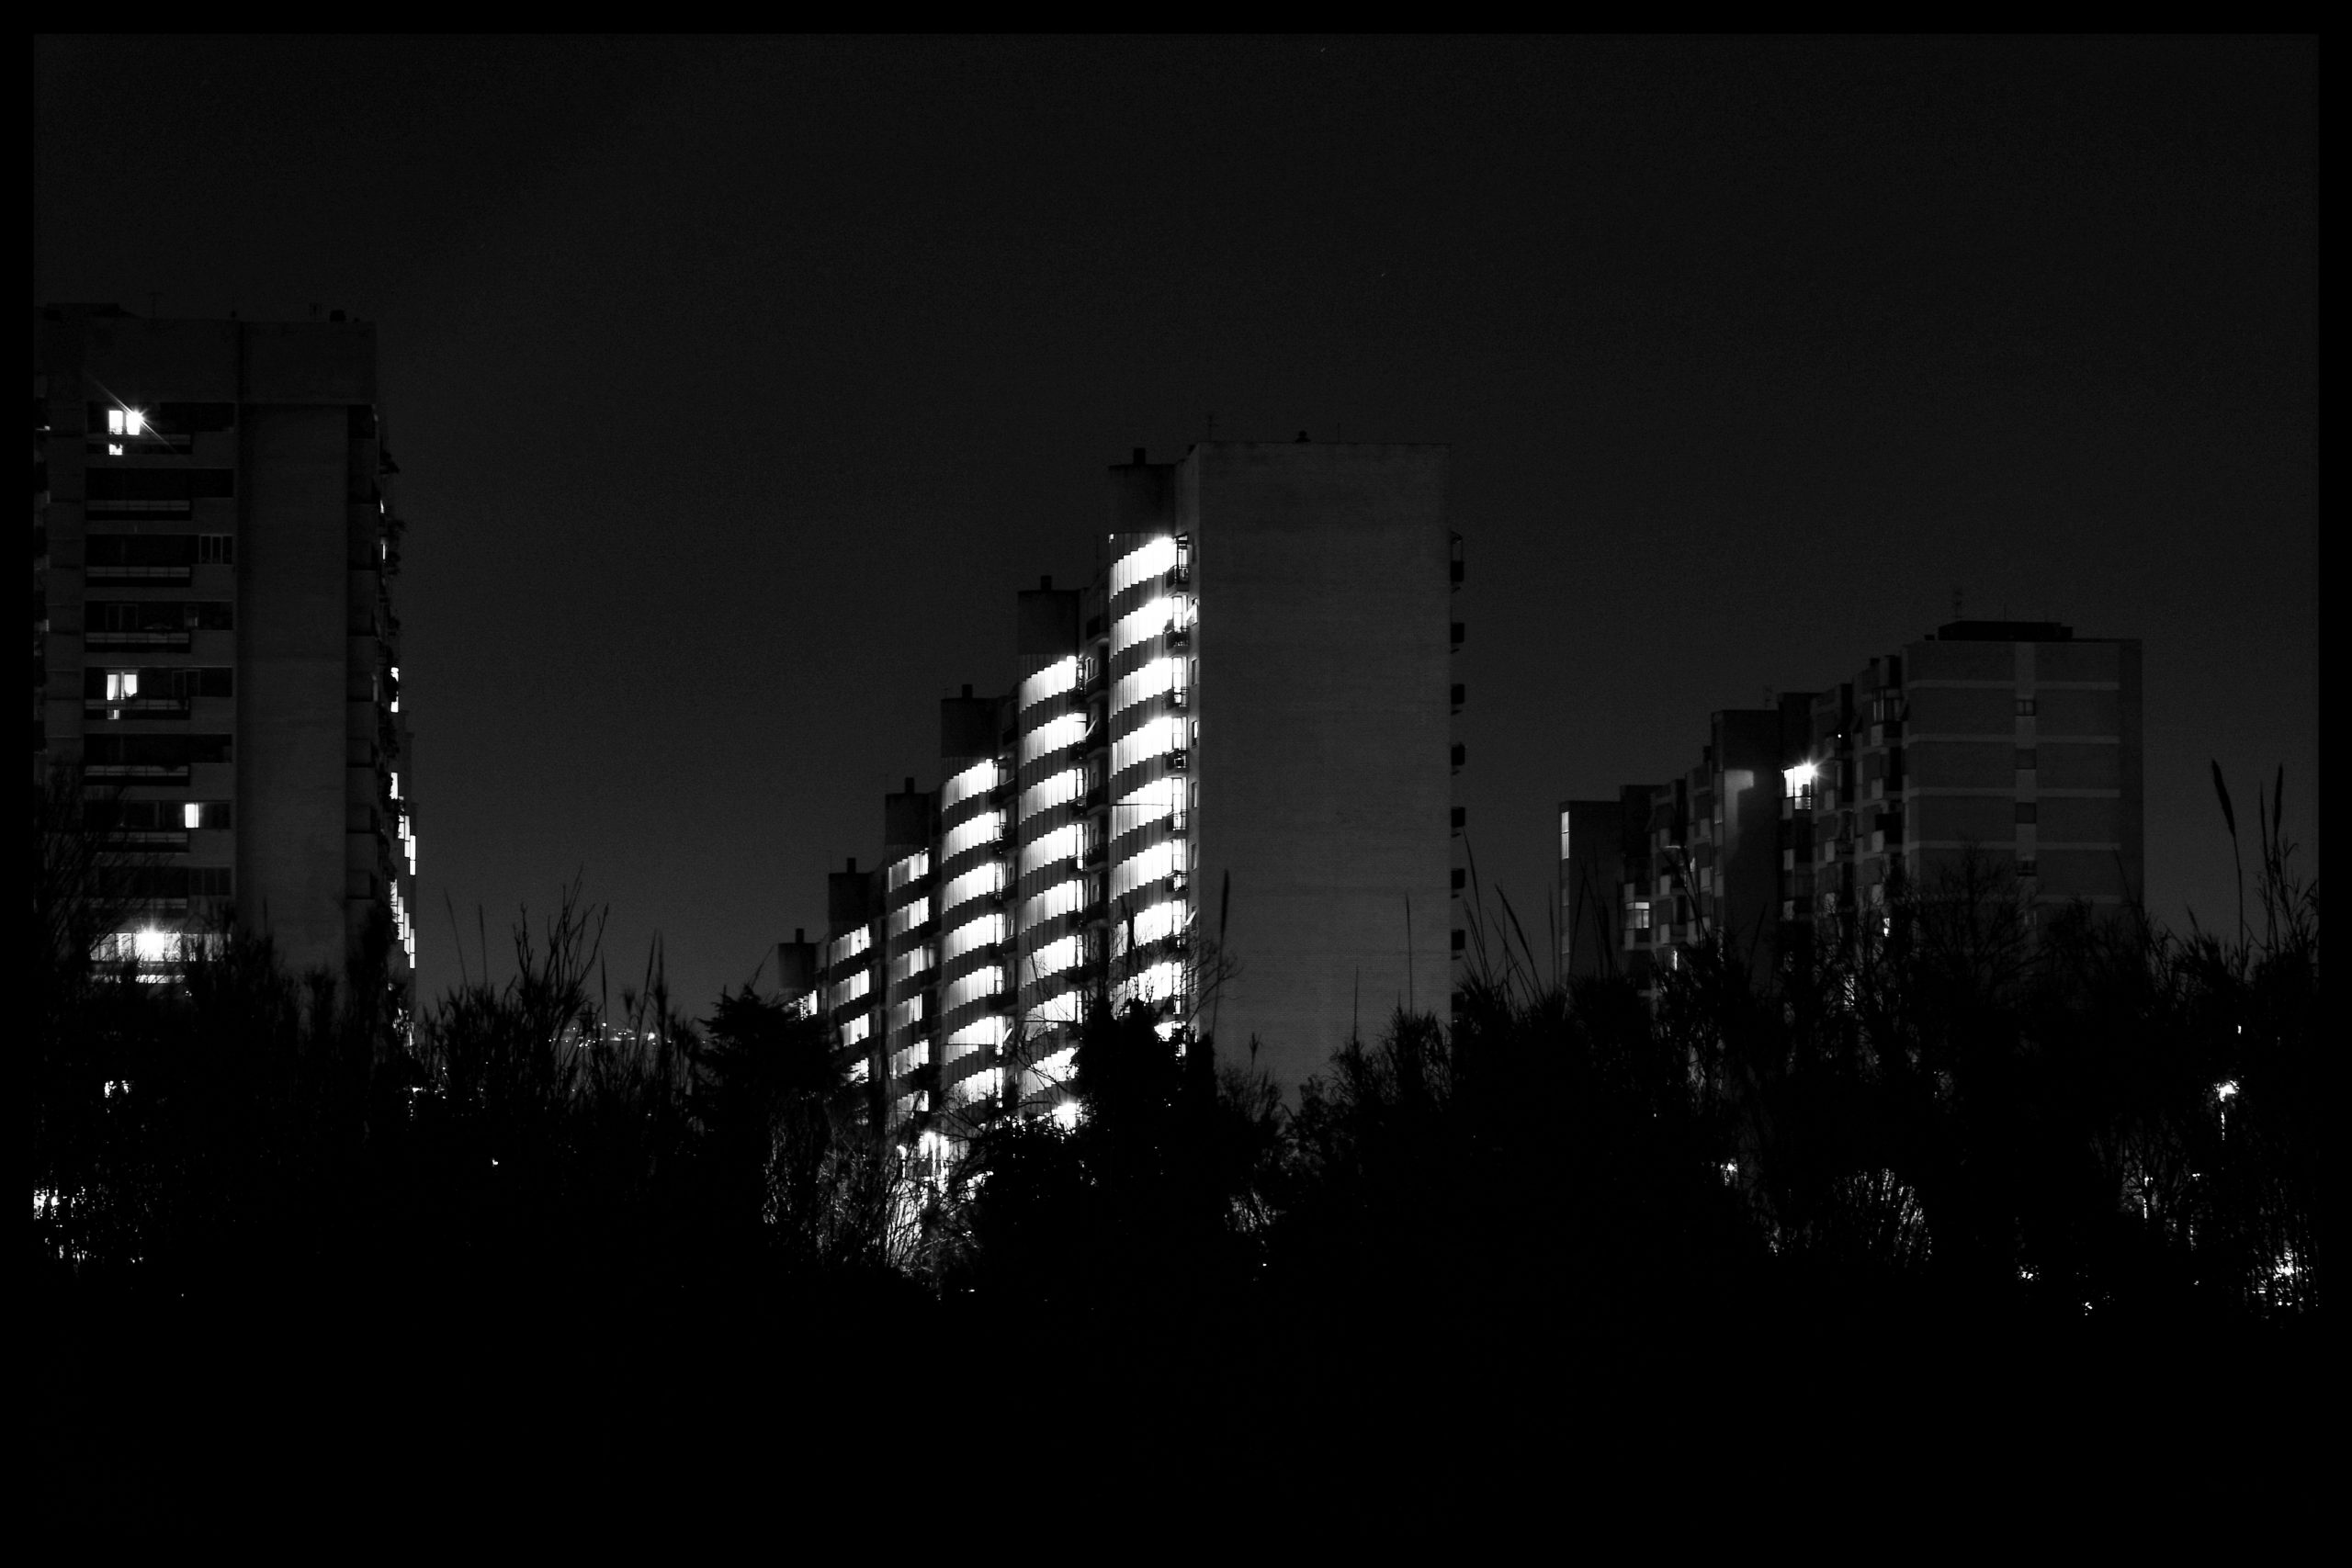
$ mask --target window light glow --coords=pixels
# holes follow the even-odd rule
[[[1080,824],[1069,824],[1044,834],[1022,848],[1018,859],[1018,874],[1026,875],[1043,867],[1075,858],[1080,852],[1083,841],[1083,829]]]
[[[174,934],[152,927],[140,930],[135,935],[135,950],[138,959],[144,963],[159,963],[171,956],[176,945]]]
[[[1028,1076],[1041,1087],[1052,1087],[1067,1083],[1075,1074],[1075,1046],[1065,1048],[1042,1057],[1032,1066]]]
[[[950,982],[944,988],[942,1002],[943,1010],[950,1011],[993,996],[1001,988],[1001,970],[994,965],[985,965]]]
[[[1136,610],[1119,618],[1113,627],[1112,652],[1114,658],[1126,649],[1152,637],[1159,636],[1169,628],[1176,614],[1176,600],[1168,596],[1159,596],[1150,600]]]
[[[1114,839],[1171,815],[1183,806],[1187,781],[1180,778],[1164,778],[1149,781],[1114,804],[1112,810],[1111,835]]]
[[[183,806],[183,819],[184,827],[188,829],[195,829],[200,827],[201,823],[202,809],[200,804],[189,801]]]
[[[1182,901],[1170,900],[1155,904],[1137,912],[1131,921],[1121,921],[1119,928],[1123,932],[1131,928],[1133,940],[1136,943],[1145,943],[1161,940],[1184,928],[1188,911]]]
[[[924,923],[930,918],[931,901],[927,897],[919,897],[891,912],[888,918],[887,940],[894,941]]]
[[[900,954],[889,963],[888,976],[891,984],[899,985],[933,967],[933,949],[926,942]]]
[[[1182,868],[1182,844],[1170,840],[1150,845],[1114,866],[1111,877],[1110,896],[1114,901],[1137,888],[1163,880]]]
[[[1034,952],[1025,966],[1034,979],[1043,979],[1057,976],[1078,965],[1081,956],[1080,943],[1077,936],[1067,936],[1046,944]]]
[[[910,1028],[921,1022],[923,1016],[924,998],[919,994],[890,1009],[889,1026],[894,1031]]]
[[[1004,829],[1003,813],[986,812],[960,823],[946,832],[942,846],[943,858],[951,860],[978,846],[991,842],[1001,837]]]
[[[1010,1033],[1009,1021],[1000,1015],[990,1015],[957,1028],[948,1035],[948,1060],[980,1050],[992,1050],[1001,1045]]]
[[[1083,1021],[1085,1003],[1083,996],[1076,990],[1065,990],[1038,1004],[1029,1014],[1031,1021],[1043,1024],[1075,1026]]]
[[[869,1038],[872,1026],[872,1013],[859,1013],[843,1024],[842,1038],[844,1045],[853,1046],[862,1043]]]
[[[886,876],[888,891],[895,893],[911,882],[928,874],[930,867],[929,852],[920,852],[901,859],[890,866]]]
[[[994,761],[985,761],[967,767],[948,779],[943,785],[941,795],[941,810],[946,812],[966,800],[985,793],[996,785],[998,771]]]
[[[1139,703],[1169,692],[1179,681],[1181,660],[1172,657],[1162,657],[1149,661],[1114,682],[1110,708],[1114,715]]]
[[[1021,929],[1026,931],[1046,920],[1076,911],[1082,906],[1082,885],[1073,879],[1055,886],[1026,900],[1022,909]]]
[[[995,894],[1003,886],[1006,870],[1001,862],[989,861],[950,880],[941,895],[941,906],[944,911],[954,911],[966,903]]]
[[[1085,736],[1086,719],[1082,714],[1066,714],[1051,719],[1023,735],[1020,740],[1020,753],[1022,763],[1026,764],[1082,743]]]
[[[1112,749],[1111,769],[1114,773],[1139,763],[1178,750],[1185,744],[1184,720],[1170,716],[1160,716],[1148,719],[1128,734],[1114,739]]]
[[[1113,563],[1109,574],[1109,591],[1114,596],[1137,584],[1161,575],[1173,568],[1179,558],[1173,536],[1161,536],[1148,540]]]
[[[1073,690],[1077,684],[1079,662],[1075,655],[1071,655],[1023,680],[1018,690],[1018,706],[1023,712],[1036,704]]]
[[[1148,967],[1120,988],[1125,994],[1120,999],[1140,1000],[1148,1003],[1170,1000],[1178,995],[1182,980],[1182,966],[1174,961],[1163,961]]]
[[[947,935],[941,948],[941,963],[951,962],[978,947],[1001,942],[1006,937],[1006,919],[1002,914],[991,911],[957,927]]]
[[[1080,1102],[1075,1100],[1066,1100],[1056,1106],[1050,1114],[1053,1121],[1067,1131],[1074,1130],[1080,1119]]]
[[[1082,792],[1082,774],[1077,769],[1069,769],[1049,777],[1022,793],[1019,816],[1024,820],[1041,811],[1076,800]]]
[[[126,409],[122,415],[123,434],[137,436],[145,433],[145,424],[143,412],[136,409]]]

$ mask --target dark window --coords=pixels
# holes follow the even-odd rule
[[[1451,746],[1451,765],[1457,769],[1464,765],[1466,758],[1466,748],[1463,743],[1457,742]]]
[[[197,555],[197,538],[189,535],[129,535],[97,534],[86,537],[85,565],[92,570],[145,567],[186,567],[193,563]]]
[[[2036,713],[2036,699],[2030,697],[2019,697],[2016,703],[2016,713],[2018,716],[2033,716]]]
[[[1464,869],[1457,867],[1451,872],[1452,886],[1455,891],[1464,890],[1466,884],[1466,873]]]
[[[1452,931],[1451,950],[1458,954],[1466,951],[1466,931],[1458,929]]]
[[[1458,708],[1464,705],[1466,689],[1464,683],[1453,683],[1451,690],[1451,705]]]
[[[1466,826],[1466,808],[1455,806],[1451,812],[1451,827],[1457,831]]]
[[[93,735],[85,739],[85,761],[90,766],[184,768],[193,763],[223,763],[232,761],[231,737],[223,735]]]
[[[2032,802],[2020,802],[2017,804],[2015,820],[2020,824],[2031,824],[2037,821],[2038,805]]]
[[[234,539],[232,536],[221,535],[205,535],[197,536],[197,561],[200,564],[216,564],[230,565],[234,563]]]
[[[2037,749],[2028,748],[2020,748],[2016,750],[2016,767],[2019,770],[2033,770],[2037,768]]]
[[[233,469],[171,468],[97,468],[87,470],[87,497],[91,502],[186,502],[197,499],[216,499],[234,496],[234,473]]]
[[[88,633],[174,632],[199,629],[233,630],[233,605],[224,602],[154,600],[124,602],[90,601],[86,608],[85,627]]]
[[[1451,627],[1451,642],[1457,647],[1465,641],[1465,625],[1461,622],[1453,622]]]

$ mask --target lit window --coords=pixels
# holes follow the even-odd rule
[[[1020,801],[1020,815],[1024,820],[1037,812],[1075,800],[1082,792],[1080,773],[1075,769],[1065,771],[1042,781],[1023,793]]]
[[[1148,540],[1114,563],[1109,572],[1109,592],[1114,597],[1137,583],[1170,570],[1176,564],[1178,554],[1176,539],[1166,535]]]
[[[1073,690],[1079,682],[1079,661],[1075,655],[1060,660],[1022,681],[1019,687],[1018,706],[1023,711],[1038,703]]]
[[[188,829],[196,829],[201,826],[202,807],[198,802],[188,802],[184,805],[183,809],[184,827]]]
[[[111,671],[107,672],[107,694],[109,701],[122,701],[135,697],[139,689],[139,673],[135,671]]]
[[[1628,906],[1627,923],[1630,930],[1645,931],[1652,929],[1653,919],[1651,904],[1646,901],[1636,901]]]
[[[109,434],[119,435],[125,433],[125,416],[123,411],[117,409],[107,411],[107,431]]]
[[[133,436],[141,435],[144,432],[144,417],[142,412],[135,409],[122,411],[122,434]]]

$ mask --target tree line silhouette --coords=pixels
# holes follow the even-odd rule
[[[669,1379],[766,1392],[802,1410],[904,1399],[906,1378],[985,1398],[1149,1393],[1166,1404],[1276,1411],[1540,1378],[1616,1393],[1798,1365],[1878,1371],[2105,1346],[2301,1341],[2321,1307],[2318,888],[2296,873],[2273,795],[2260,809],[2254,908],[2228,932],[2032,910],[2001,873],[1973,862],[1930,886],[1896,889],[1883,917],[1767,968],[1721,937],[1689,946],[1646,997],[1624,976],[1543,984],[1532,952],[1479,931],[1480,964],[1451,1021],[1398,1012],[1285,1102],[1238,1051],[1173,1044],[1150,1009],[1094,1007],[1075,1053],[1079,1118],[985,1121],[942,1171],[876,1126],[821,1028],[745,987],[693,1021],[673,1008],[656,955],[614,1002],[596,917],[574,896],[514,931],[512,976],[468,976],[411,1021],[390,1008],[378,939],[344,980],[288,975],[266,938],[225,929],[164,984],[91,957],[100,854],[55,820],[38,844],[33,1257],[41,1328],[85,1446],[130,1380],[198,1404],[255,1376],[364,1385],[391,1418],[426,1385],[557,1411]]]

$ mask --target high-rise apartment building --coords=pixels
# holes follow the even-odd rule
[[[290,323],[134,318],[110,307],[56,305],[35,312],[35,785],[77,791],[85,820],[119,861],[127,915],[100,945],[106,955],[168,965],[189,935],[232,909],[246,927],[267,930],[291,968],[344,974],[356,950],[384,942],[394,985],[406,985],[415,958],[413,743],[401,707],[399,630],[387,592],[401,539],[377,400],[374,327],[342,318]]]
[[[2140,899],[2143,886],[2140,644],[2134,639],[2082,639],[2055,623],[1960,622],[1869,663],[1852,681],[1821,692],[1781,694],[1771,708],[1715,713],[1699,767],[1666,785],[1629,787],[1613,825],[1597,803],[1565,803],[1561,813],[1563,899],[1600,881],[1614,859],[1620,874],[1614,946],[1626,971],[1644,979],[1679,945],[1720,933],[1764,974],[1791,942],[1846,934],[1883,908],[1898,884],[1931,893],[1971,861],[2035,906],[2117,913]],[[1603,947],[1578,937],[1568,972],[1596,974],[1609,967]],[[1647,802],[1638,835],[1630,828],[1637,797]]]
[[[860,1058],[891,1115],[1065,1105],[1075,1030],[1093,998],[1154,1009],[1172,1039],[1213,1032],[1226,1061],[1246,1058],[1294,1090],[1359,1026],[1375,1031],[1394,1006],[1442,1010],[1453,992],[1464,941],[1455,905],[1463,816],[1452,790],[1464,753],[1452,728],[1464,695],[1452,665],[1462,638],[1460,543],[1445,523],[1442,447],[1315,444],[1200,444],[1175,464],[1136,460],[1111,469],[1111,513],[1088,585],[1023,592],[1015,608],[1015,688],[1001,698],[963,694],[942,703],[941,786],[888,798],[882,884],[850,901],[836,894],[817,987],[845,1049],[887,1041]]]

